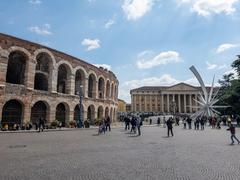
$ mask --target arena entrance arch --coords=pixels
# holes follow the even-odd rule
[[[23,107],[21,103],[17,100],[11,100],[7,102],[6,102],[4,106],[3,105],[2,114],[2,119],[1,123],[4,127],[5,124],[7,124],[9,129],[12,129],[14,125],[15,124],[22,125],[23,121]]]
[[[38,103],[37,101],[31,109],[31,121],[33,124],[37,124],[39,123],[39,119],[40,117],[44,119],[45,120],[47,121],[45,122],[49,122],[48,116],[49,114],[49,108],[47,104],[46,106],[46,103],[42,101],[38,101]]]
[[[87,114],[87,118],[90,122],[90,124],[94,124],[95,114],[95,109],[94,105],[90,105],[88,108]]]
[[[68,109],[64,103],[60,103],[56,108],[56,120],[57,120],[62,123],[62,127],[65,127],[66,125],[67,117],[68,113]]]
[[[101,106],[98,107],[97,118],[101,120],[103,119],[103,107]]]

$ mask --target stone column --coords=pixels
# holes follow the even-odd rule
[[[58,72],[54,67],[52,70],[52,83],[51,81],[52,85],[51,83],[51,89],[52,93],[56,93],[57,91],[57,86],[58,76]]]
[[[181,94],[178,94],[178,101],[179,113],[181,113]]]
[[[56,106],[50,106],[50,112],[48,113],[50,113],[49,117],[50,115],[49,120],[51,122],[53,121],[56,120]]]
[[[167,94],[167,112],[169,113],[170,112],[169,105],[169,94]]]
[[[68,121],[68,122],[74,120],[74,107],[73,110],[70,106],[69,117],[68,119],[67,117]]]
[[[34,88],[35,72],[36,63],[33,60],[31,56],[27,63],[26,65],[27,65],[25,73],[25,84],[28,89],[33,90]]]
[[[187,112],[186,107],[186,94],[184,94],[184,113],[186,113]]]
[[[70,75],[70,79],[68,83],[69,85],[69,94],[71,95],[75,95],[75,76],[76,75],[72,74]]]
[[[84,92],[84,97],[88,97],[88,78],[85,78],[85,84],[84,89],[85,87]]]
[[[189,103],[190,109],[190,113],[192,113],[192,94],[190,94],[189,97]]]
[[[25,103],[24,105],[23,112],[23,121],[22,122],[26,124],[26,123],[30,122],[31,114],[31,105],[29,103]]]
[[[161,104],[161,110],[163,114],[164,112],[164,94],[161,94],[161,102],[160,106]]]
[[[4,105],[1,101],[0,104],[0,123],[2,119],[2,110]]]
[[[146,112],[147,106],[147,95],[145,95],[144,100],[144,112]]]
[[[8,61],[8,54],[4,51],[0,49],[0,86],[5,86],[6,78],[7,71]]]
[[[141,97],[142,99],[142,94],[139,94],[139,110],[142,111],[142,104]]]

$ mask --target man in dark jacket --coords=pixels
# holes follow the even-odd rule
[[[106,132],[108,128],[109,130],[110,132],[111,130],[111,126],[110,125],[111,121],[109,115],[106,120]]]
[[[173,135],[173,125],[172,127],[173,122],[172,118],[169,118],[166,123],[168,132],[168,138],[169,136],[169,132],[171,132],[172,137]]]
[[[42,133],[45,127],[45,122],[43,118],[44,117],[40,117],[39,119],[38,126],[39,130],[38,131],[39,133],[41,129]]]
[[[235,135],[235,128],[233,124],[231,124],[229,128],[226,130],[229,130],[231,133],[231,137],[232,143],[231,143],[233,146],[234,142],[234,138],[238,143],[239,145],[240,143],[240,142]]]

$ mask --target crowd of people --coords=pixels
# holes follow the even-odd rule
[[[129,115],[124,117],[125,126],[125,130],[130,130],[130,132],[136,134],[138,131],[138,136],[142,135],[141,134],[141,126],[143,125],[142,120],[139,115]],[[131,129],[130,127],[131,124]]]

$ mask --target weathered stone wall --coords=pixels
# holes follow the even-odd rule
[[[97,111],[99,107],[103,107],[103,114],[105,114],[105,109],[109,108],[109,116],[111,111],[111,118],[114,122],[116,118],[117,109],[118,81],[116,77],[112,72],[102,68],[98,68],[88,63],[76,58],[44,46],[10,36],[0,33],[0,119],[2,119],[2,108],[7,101],[15,99],[19,101],[23,106],[23,122],[27,122],[30,121],[31,115],[31,109],[37,101],[42,101],[48,106],[48,113],[47,117],[49,122],[55,120],[56,108],[59,103],[64,103],[68,113],[67,121],[73,120],[75,106],[79,103],[79,97],[75,93],[75,76],[78,69],[84,72],[85,85],[84,86],[84,98],[83,102],[84,110],[84,119],[87,119],[87,110],[90,105],[93,105],[95,109],[95,118],[97,118]],[[6,82],[6,75],[8,67],[8,62],[9,54],[15,51],[21,52],[25,54],[27,58],[25,74],[25,80],[24,85],[10,84]],[[34,90],[34,81],[36,65],[36,58],[39,53],[44,53],[48,54],[52,62],[51,61],[52,66],[49,78],[49,84],[50,86],[48,91]],[[67,94],[57,93],[57,87],[58,67],[62,64],[67,65],[69,72],[69,76],[67,84],[68,85],[69,93]],[[88,98],[88,78],[91,73],[96,77],[96,86],[94,98]],[[101,76],[104,80],[104,93],[103,99],[98,99],[98,81]],[[110,84],[110,97],[106,98],[106,85],[108,81]]]

